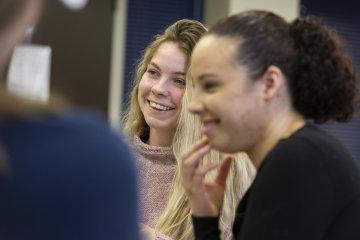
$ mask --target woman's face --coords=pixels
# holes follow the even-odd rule
[[[153,56],[147,67],[146,71],[143,75],[140,81],[138,91],[138,100],[140,108],[149,127],[160,131],[169,132],[169,134],[173,134],[177,126],[177,122],[180,111],[182,98],[184,93],[186,82],[186,76],[187,58],[184,52],[179,47],[177,43],[168,41],[161,44]]]
[[[202,124],[202,131],[209,139],[210,145],[216,149],[225,152],[231,153],[250,150],[261,135],[266,119],[266,114],[264,114],[264,103],[262,95],[264,87],[261,81],[256,81],[249,78],[247,68],[236,63],[235,59],[238,43],[238,41],[230,38],[211,35],[202,38],[194,50],[191,61],[191,74],[195,87],[194,95],[189,108],[191,112],[197,114],[201,118]]]

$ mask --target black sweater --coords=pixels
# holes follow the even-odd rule
[[[311,124],[307,124],[287,139],[281,140],[271,152],[265,158],[252,185],[238,206],[233,227],[234,238],[247,240],[264,239],[271,240],[292,239],[306,240],[319,239],[360,239],[360,173],[359,166],[339,141]],[[220,239],[220,232],[218,228],[218,218],[203,218],[193,217],[194,230],[196,239]]]

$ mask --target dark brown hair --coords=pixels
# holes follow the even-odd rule
[[[0,28],[1,30],[8,26],[9,24],[15,20],[24,8],[28,0],[1,0],[0,3]]]
[[[358,91],[358,81],[354,67],[341,41],[335,31],[324,24],[319,19],[311,18],[299,18],[288,24],[282,17],[270,12],[253,10],[231,16],[217,23],[214,27],[210,29],[209,34],[234,38],[240,40],[236,57],[237,62],[248,67],[251,79],[258,79],[267,69],[271,64],[279,67],[287,78],[294,108],[306,118],[322,123],[330,120],[341,121],[346,121],[351,118],[355,110]]]

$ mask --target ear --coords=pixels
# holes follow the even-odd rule
[[[286,79],[281,70],[276,66],[272,65],[267,68],[267,69],[264,74],[260,77],[260,80],[263,84],[264,88],[263,97],[265,101],[272,99],[279,94],[280,91],[285,83]]]

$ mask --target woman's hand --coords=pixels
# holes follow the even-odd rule
[[[181,178],[183,186],[189,199],[191,209],[194,216],[201,217],[213,217],[218,216],[223,204],[225,186],[226,184],[226,180],[230,167],[232,159],[231,155],[227,157],[219,163],[206,166],[202,166],[200,163],[203,157],[210,151],[210,147],[207,138],[203,138],[195,143],[191,148],[182,155],[181,160]],[[205,182],[204,179],[205,175],[214,169],[220,167],[219,172],[216,178],[213,182]]]

